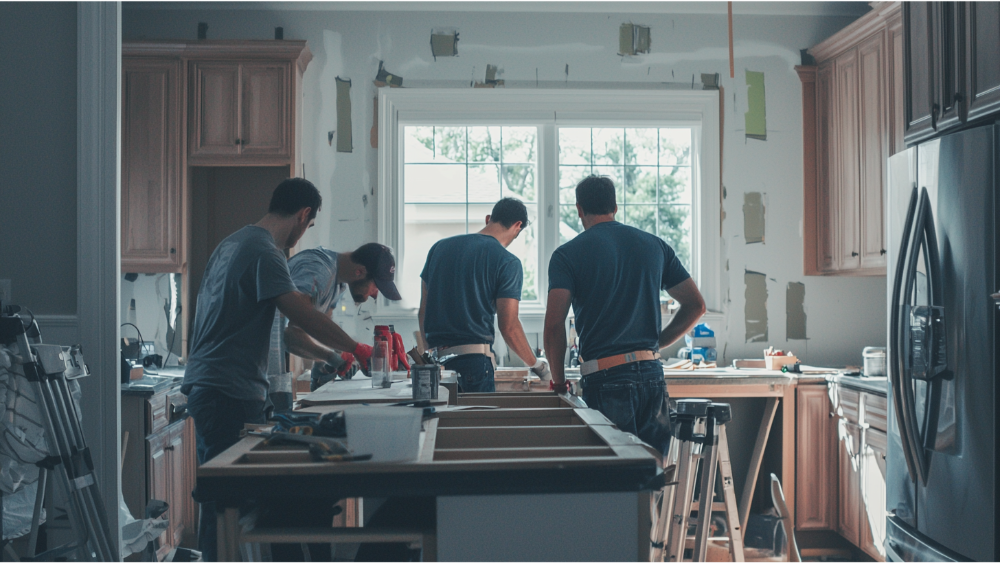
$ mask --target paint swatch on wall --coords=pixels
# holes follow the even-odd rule
[[[743,206],[744,220],[744,233],[746,244],[759,243],[764,243],[765,237],[765,209],[763,195],[757,192],[744,193],[744,202]]]
[[[349,153],[353,151],[351,111],[350,90],[352,81],[340,79],[339,75],[336,79],[336,85],[337,97],[336,101],[337,117],[337,128],[336,132],[337,140],[337,152],[345,152]]]
[[[804,302],[805,288],[804,284],[795,282],[789,282],[786,291],[786,340],[806,340],[806,314],[804,310]]]
[[[745,114],[745,137],[761,140],[766,140],[766,117],[765,98],[764,73],[746,70],[746,82],[748,89],[748,110]]]
[[[766,342],[768,338],[767,299],[766,276],[761,273],[745,270],[745,342]]]
[[[442,29],[438,30],[433,30],[430,42],[432,51],[432,55],[436,61],[437,57],[450,57],[457,56],[457,44],[459,39],[459,35],[457,31],[452,29]]]

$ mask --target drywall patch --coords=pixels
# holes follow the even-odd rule
[[[473,82],[473,88],[494,88],[497,86],[504,86],[504,80],[497,78],[498,74],[503,74],[503,69],[499,69],[496,65],[487,64],[485,77],[485,81],[481,83],[479,82]]]
[[[430,42],[433,56],[435,60],[439,57],[449,57],[458,56],[457,45],[459,39],[459,35],[457,30],[449,29],[441,29],[432,31]]]
[[[806,314],[804,310],[804,305],[805,287],[803,283],[789,282],[786,289],[786,340],[806,340]]]
[[[349,153],[353,151],[350,92],[351,86],[351,80],[342,80],[339,76],[335,78],[337,97],[336,103],[337,111],[337,152],[345,152]]]
[[[745,114],[745,137],[766,141],[766,118],[764,72],[746,70],[746,82],[748,89],[748,110]]]
[[[619,55],[634,55],[638,54],[649,53],[650,49],[650,28],[646,26],[637,25],[629,23],[624,23],[620,26],[619,37]]]
[[[759,243],[764,243],[765,237],[765,208],[763,194],[756,192],[744,193],[744,202],[743,206],[744,220],[744,235],[746,244]]]
[[[745,270],[745,342],[766,342],[768,338],[767,298],[766,274]]]

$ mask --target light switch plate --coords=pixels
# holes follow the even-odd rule
[[[0,279],[0,302],[6,303],[10,303],[12,299],[11,279]]]

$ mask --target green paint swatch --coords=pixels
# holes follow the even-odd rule
[[[748,104],[749,108],[745,115],[745,132],[746,137],[762,140],[766,140],[766,120],[764,74],[760,72],[746,70],[746,83],[748,87]]]

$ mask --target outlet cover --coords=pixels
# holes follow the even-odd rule
[[[11,304],[12,298],[11,279],[0,279],[0,302]]]

